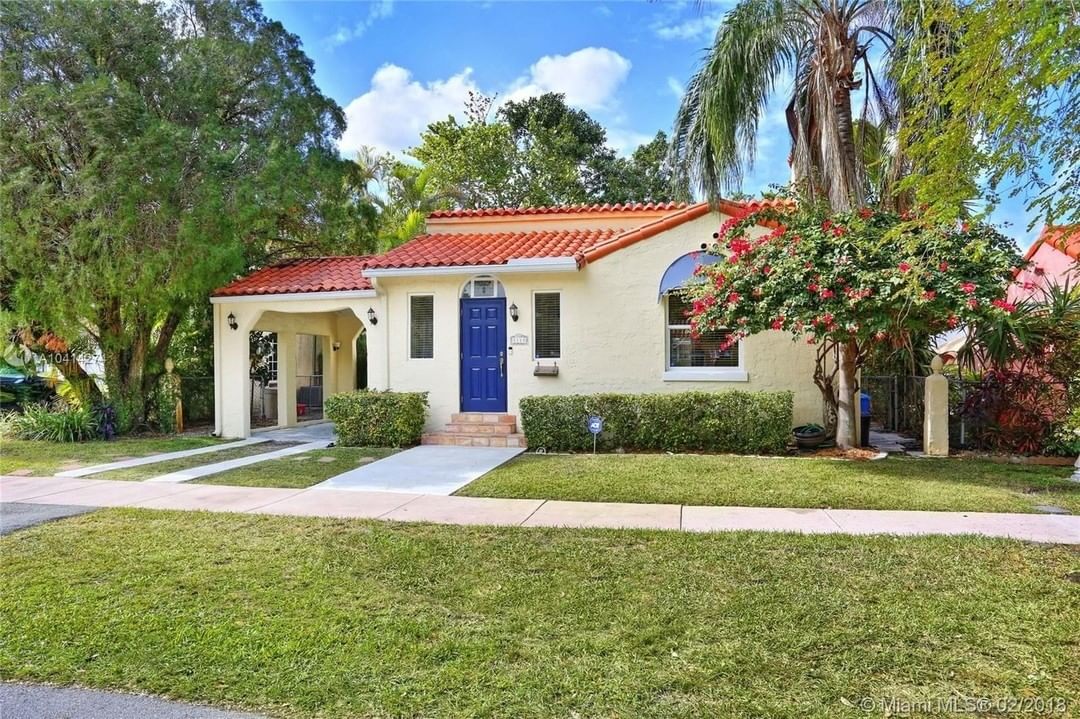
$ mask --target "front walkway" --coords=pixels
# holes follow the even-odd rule
[[[524,448],[499,448],[423,445],[406,450],[333,477],[315,486],[320,489],[329,489],[400,492],[418,494],[449,495],[486,473],[507,462],[523,452]]]
[[[710,532],[740,530],[834,534],[944,535],[969,534],[1052,543],[1080,544],[1080,516],[989,513],[684,506],[676,505],[577,502],[444,496],[410,493],[376,492],[310,488],[301,490],[60,478],[0,477],[1,502],[236,512],[298,516],[375,519],[453,524],[662,529]]]

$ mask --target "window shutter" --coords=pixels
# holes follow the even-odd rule
[[[561,320],[560,293],[554,292],[534,294],[535,359],[556,359],[561,357]]]
[[[433,359],[433,296],[427,295],[425,296],[410,296],[410,358],[417,359]]]

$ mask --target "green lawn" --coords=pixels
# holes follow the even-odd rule
[[[194,480],[199,483],[240,486],[297,488],[308,487],[372,461],[387,457],[400,450],[388,448],[362,447],[335,447],[269,461]]]
[[[457,494],[473,496],[708,505],[938,510],[1010,512],[1035,512],[1035,504],[1054,504],[1080,514],[1080,484],[1068,481],[1070,469],[993,463],[979,460],[892,458],[881,461],[846,462],[804,458],[760,458],[706,455],[606,455],[540,456],[524,456],[476,480],[460,490]]]
[[[865,717],[860,698],[1061,697],[1080,702],[1080,662],[1076,661],[1080,587],[1065,576],[1080,567],[1076,549],[968,537],[905,538],[458,527],[142,510],[105,510],[0,538],[0,678],[118,689],[247,708],[279,716],[332,717]]]
[[[0,439],[0,474],[9,473],[16,470],[31,470],[35,476],[50,476],[56,472],[76,465],[87,466],[158,453],[200,448],[221,441],[210,437],[183,436],[179,437],[151,437],[118,439],[113,441],[98,441],[78,443],[60,443],[7,439]]]
[[[295,445],[295,442],[264,442],[228,449],[223,449],[212,453],[187,457],[129,468],[115,470],[93,475],[93,479],[140,481],[169,473],[220,462],[267,453]]]

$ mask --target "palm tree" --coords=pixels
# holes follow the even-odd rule
[[[824,196],[835,211],[849,210],[864,205],[869,190],[867,174],[858,144],[857,121],[870,122],[892,136],[899,124],[897,94],[888,72],[877,74],[870,60],[880,53],[887,59],[895,49],[895,30],[903,18],[890,0],[742,0],[725,18],[704,61],[688,85],[674,124],[672,157],[675,168],[713,199],[724,190],[737,190],[745,169],[753,163],[757,128],[768,99],[777,84],[790,74],[794,86],[786,114],[792,145],[791,161],[795,183],[810,197]],[[857,98],[861,105],[858,119],[854,116],[851,104]]]

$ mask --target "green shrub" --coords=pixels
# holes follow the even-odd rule
[[[751,454],[767,454],[782,452],[790,439],[793,420],[793,396],[791,392],[748,392],[735,390],[718,392],[689,392],[670,394],[611,394],[525,397],[520,402],[521,423],[529,448],[553,451],[583,451],[592,449],[592,438],[587,429],[587,416],[598,415],[604,419],[604,430],[598,439],[597,448],[607,451],[618,449],[648,451],[700,451]]]
[[[335,423],[339,444],[343,446],[367,446],[398,447],[418,444],[424,427],[428,407],[427,393],[380,392],[363,390],[332,395],[325,401],[326,416]]]
[[[19,439],[59,442],[74,442],[90,440],[98,437],[97,424],[91,412],[81,407],[75,407],[61,401],[50,405],[42,404],[33,404],[25,406],[21,415],[10,415],[6,418],[4,431]]]

